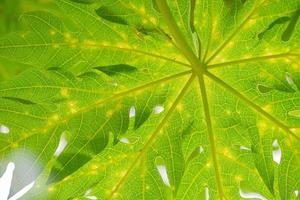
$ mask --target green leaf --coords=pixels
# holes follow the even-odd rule
[[[33,11],[22,14],[22,19],[28,26],[21,31],[7,35],[0,40],[0,57],[31,66],[14,79],[0,83],[0,139],[1,173],[9,161],[16,162],[16,173],[11,191],[11,196],[29,183],[35,181],[33,188],[25,195],[24,199],[199,199],[243,199],[245,194],[254,194],[266,199],[297,199],[300,188],[300,145],[300,82],[299,63],[300,31],[299,18],[300,2],[296,0],[217,0],[213,1],[197,0],[154,0],[148,1],[130,0],[54,0],[60,11]],[[25,181],[17,182],[18,177]]]
[[[22,24],[19,19],[23,12],[33,10],[39,9],[41,10],[50,9],[53,11],[55,11],[54,3],[50,0],[45,1],[33,0],[22,1],[18,0],[0,0],[0,37],[13,32],[22,30],[24,26],[23,22]],[[17,62],[13,62],[1,57],[0,58],[0,81],[10,80],[24,70],[29,68],[29,66]]]

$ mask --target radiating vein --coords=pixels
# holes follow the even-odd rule
[[[40,120],[45,120],[48,118],[39,116],[34,115],[24,112],[25,113],[13,110],[6,109],[0,108],[0,111],[3,112],[12,113],[16,115],[28,117]]]
[[[191,66],[193,70],[199,73],[203,70],[203,68],[201,64],[189,45],[188,44],[184,37],[182,33],[179,29],[171,13],[167,4],[166,0],[156,0],[156,2],[166,22],[171,33],[175,40],[177,46],[182,53],[191,64]]]
[[[207,76],[214,81],[233,94],[239,98],[252,108],[252,109],[266,118],[277,126],[285,132],[289,134],[295,138],[300,141],[300,137],[291,131],[289,127],[284,124],[268,113],[259,106],[254,103],[236,90],[232,87],[214,75],[208,72],[205,72],[206,77]]]
[[[211,69],[220,67],[225,66],[238,64],[242,64],[251,62],[255,62],[268,60],[277,59],[283,59],[291,55],[288,53],[281,53],[283,54],[278,54],[272,55],[262,56],[250,58],[243,59],[231,61],[220,63],[208,65],[208,68]]]
[[[204,77],[203,75],[198,75],[200,91],[201,91],[201,95],[204,111],[206,124],[207,126],[207,131],[211,149],[211,151],[213,162],[215,173],[216,180],[217,184],[217,187],[220,199],[223,199],[224,195],[221,178],[219,166],[217,158],[217,153],[216,149],[215,138],[212,127],[211,117],[209,109],[209,105],[207,95],[205,84]]]
[[[88,48],[94,48],[113,49],[123,51],[127,51],[127,52],[145,55],[149,57],[157,58],[158,59],[168,61],[179,64],[185,66],[190,67],[190,65],[183,62],[177,61],[174,59],[169,58],[164,56],[152,53],[137,49],[133,48],[119,47],[120,46],[105,45],[94,43],[96,44],[83,43],[79,43],[79,48],[81,44],[83,46],[84,46]],[[0,46],[0,49],[17,48],[22,48],[41,47],[46,47],[56,45],[58,45],[62,47],[67,47],[71,44],[63,42],[62,42],[60,43],[46,43],[26,44],[20,44],[4,45]]]
[[[104,104],[115,100],[126,96],[131,95],[137,92],[144,90],[148,88],[151,88],[159,84],[164,83],[177,78],[184,76],[188,74],[191,74],[191,70],[189,70],[177,74],[160,79],[151,82],[138,87],[114,94],[107,98],[99,100],[90,105],[84,107],[78,110],[74,113],[72,113],[64,117],[63,120],[58,120],[54,122],[49,126],[43,127],[39,130],[35,131],[29,135],[25,137],[23,137],[16,141],[18,143],[28,138],[40,133],[39,131],[43,131],[46,129],[44,128],[49,129],[63,123],[71,119],[75,116],[82,113],[85,113],[95,108]],[[11,146],[9,145],[0,150],[0,152],[2,152]]]
[[[254,8],[248,16],[235,30],[222,45],[218,48],[217,49],[212,55],[213,56],[210,56],[206,62],[207,63],[209,63],[223,50],[232,40],[243,28],[249,21],[251,18],[256,12],[260,7],[266,0],[264,0],[256,6]]]
[[[95,47],[109,48],[114,49],[122,50],[126,51],[133,52],[140,54],[143,54],[147,56],[157,58],[168,61],[172,62],[185,66],[190,67],[190,65],[179,61],[177,61],[173,59],[169,58],[156,54],[151,53],[136,49],[132,48],[127,48],[114,46],[104,45],[95,45]]]
[[[207,126],[211,149],[217,185],[219,195],[221,199],[226,198],[223,193],[222,185],[221,180],[216,154],[216,150],[215,141],[212,129],[211,119],[210,117],[209,108],[203,75],[204,71],[204,67],[188,45],[183,36],[172,16],[165,0],[156,0],[158,6],[168,26],[171,33],[175,39],[176,43],[181,51],[190,62],[193,69],[194,73],[198,75],[202,98]]]
[[[179,94],[176,98],[172,105],[156,129],[146,143],[141,151],[137,156],[126,172],[126,173],[117,184],[111,192],[109,196],[108,195],[108,199],[112,199],[114,195],[117,192],[127,179],[140,160],[145,154],[147,150],[152,144],[155,140],[157,136],[164,127],[168,121],[174,111],[176,107],[184,96],[192,83],[195,77],[194,73],[187,82]]]

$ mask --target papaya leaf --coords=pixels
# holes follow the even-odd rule
[[[296,0],[145,0],[53,0],[60,11],[32,11],[23,14],[21,20],[28,25],[24,30],[6,35],[0,39],[0,57],[31,67],[11,80],[0,83],[0,173],[11,162],[15,163],[15,173],[9,195],[13,195],[30,183],[32,188],[21,198],[28,199],[211,199],[231,200],[249,198],[272,199],[299,199],[300,181],[300,29],[299,18],[300,2]]]

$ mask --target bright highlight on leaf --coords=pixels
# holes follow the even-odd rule
[[[298,0],[104,0],[53,0],[51,9],[46,6],[42,10],[23,13],[19,20],[23,28],[0,38],[0,58],[25,67],[19,75],[14,70],[5,78],[0,78],[0,151],[1,160],[0,174],[4,173],[7,163],[16,162],[15,176],[22,181],[12,180],[11,190],[2,194],[3,198],[14,198],[18,191],[27,190],[22,199],[131,199],[218,199],[222,200],[251,199],[276,199],[287,200],[299,198],[300,182],[300,27],[299,19],[300,5]],[[8,72],[9,65],[0,65],[0,72]]]
[[[0,128],[0,133],[5,134],[9,134],[9,130],[10,131],[8,127],[4,125],[1,125]]]

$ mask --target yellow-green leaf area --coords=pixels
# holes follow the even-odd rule
[[[10,196],[34,181],[34,186],[21,198],[28,199],[168,199],[210,199],[231,200],[251,198],[282,200],[297,199],[300,188],[300,68],[300,2],[295,0],[125,0],[54,0],[55,10],[45,8],[41,11],[24,12],[19,20],[25,26],[20,31],[4,35],[0,40],[0,57],[28,67],[22,73],[0,84],[0,170],[2,174],[10,161],[16,164]],[[5,71],[9,65],[0,66],[0,70]]]

